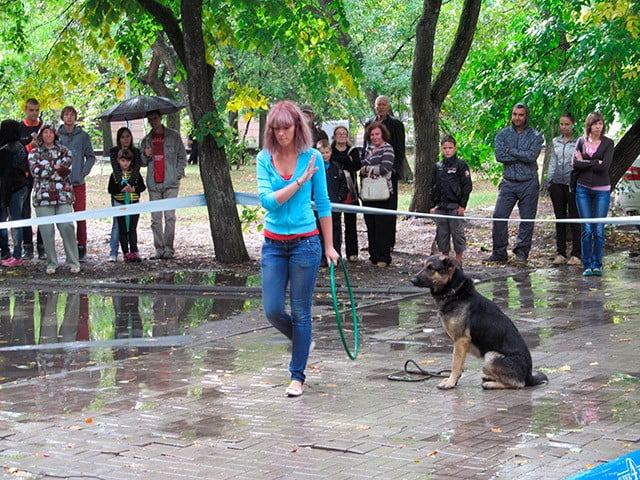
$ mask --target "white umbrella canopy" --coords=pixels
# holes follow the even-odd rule
[[[185,107],[185,105],[174,101],[168,98],[159,96],[138,95],[121,102],[113,106],[100,114],[97,119],[105,119],[110,122],[115,121],[124,121],[145,118],[147,114],[152,111],[159,111],[163,114],[174,113]]]

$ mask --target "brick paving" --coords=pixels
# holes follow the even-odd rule
[[[451,391],[436,390],[437,378],[415,383],[389,382],[385,376],[401,369],[406,359],[413,358],[429,371],[449,367],[451,346],[436,321],[429,297],[398,295],[396,300],[363,309],[361,355],[355,363],[345,355],[327,307],[316,307],[316,350],[311,354],[305,394],[296,400],[284,397],[290,346],[253,311],[226,321],[251,331],[218,340],[208,327],[192,333],[195,344],[83,369],[1,386],[0,395],[0,478],[175,479],[477,479],[561,479],[640,448],[638,333],[640,325],[639,270],[620,262],[601,278],[584,279],[568,269],[541,269],[478,284],[478,289],[501,305],[517,324],[531,347],[535,368],[545,368],[550,384],[518,391],[482,391],[479,360],[470,357],[458,387]]]

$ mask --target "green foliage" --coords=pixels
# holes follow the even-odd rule
[[[258,221],[264,217],[264,209],[259,206],[249,207],[251,206],[242,206],[240,214],[240,218],[243,232],[247,233],[253,224],[256,224],[256,228],[258,232],[263,231],[264,225]]]
[[[531,107],[531,125],[543,131],[548,140],[554,135],[558,117],[565,110],[571,111],[578,120],[578,126],[590,111],[600,110],[610,123],[615,119],[627,125],[637,118],[637,103],[640,96],[640,82],[634,80],[640,70],[640,51],[638,13],[640,6],[635,2],[623,2],[571,0],[566,1],[544,0],[533,5],[503,0],[496,0],[483,10],[475,42],[466,64],[443,109],[444,118],[451,126],[451,131],[470,145],[461,149],[477,149],[486,156],[477,163],[487,165],[494,163],[491,150],[483,151],[484,146],[491,145],[498,129],[508,125],[511,108],[514,103],[523,101]],[[484,170],[496,174],[500,171],[492,167]],[[477,160],[469,155],[472,165]]]

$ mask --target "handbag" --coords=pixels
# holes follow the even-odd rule
[[[363,201],[383,201],[390,198],[390,192],[387,181],[387,176],[379,176],[375,178],[365,177],[361,178],[361,187],[360,196]]]

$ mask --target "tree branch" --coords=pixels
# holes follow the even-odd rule
[[[441,105],[456,79],[466,59],[472,43],[476,29],[480,11],[481,4],[481,0],[465,0],[464,6],[460,16],[458,27],[454,41],[449,50],[447,57],[434,82],[431,94],[433,102]]]
[[[160,23],[174,48],[182,64],[186,66],[186,54],[184,44],[184,38],[179,21],[170,9],[162,5],[155,0],[137,0],[140,6],[146,10]]]

